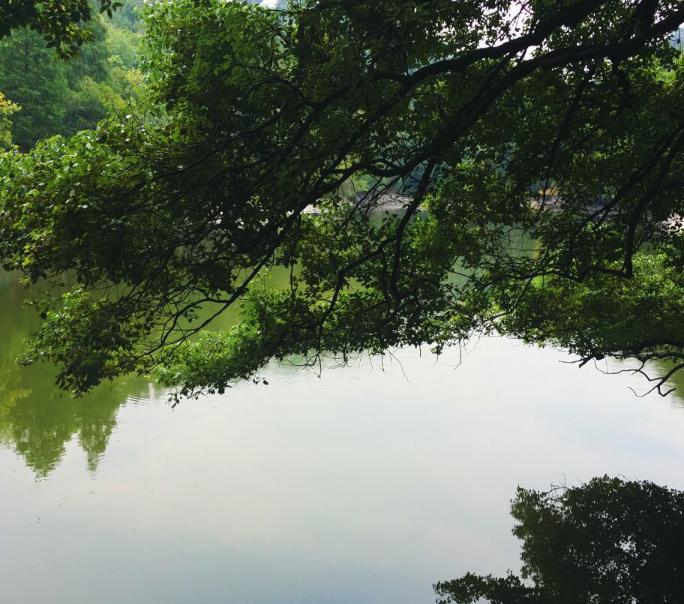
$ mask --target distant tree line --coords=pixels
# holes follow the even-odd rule
[[[81,130],[92,128],[112,111],[122,110],[142,80],[138,67],[138,42],[140,27],[135,7],[142,4],[141,0],[131,0],[106,20],[94,10],[95,15],[88,24],[92,37],[90,42],[81,46],[77,55],[66,61],[60,59],[52,47],[47,47],[44,35],[29,29],[18,29],[9,36],[0,39],[0,92],[7,103],[12,103],[11,113],[0,106],[0,142],[1,148],[9,147],[10,141],[23,151],[28,151],[39,140],[59,134],[70,136]]]

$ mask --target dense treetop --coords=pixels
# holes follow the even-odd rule
[[[185,393],[222,389],[259,371],[269,359],[296,355],[304,363],[318,363],[325,353],[344,359],[363,350],[378,353],[395,346],[428,345],[436,350],[479,333],[497,332],[569,349],[585,361],[610,356],[684,363],[684,299],[683,242],[676,218],[683,215],[684,64],[670,37],[684,19],[682,0],[398,1],[300,0],[274,11],[242,2],[175,0],[146,7],[142,68],[147,86],[137,106],[69,139],[52,138],[25,155],[6,155],[0,161],[0,252],[6,268],[22,270],[29,282],[73,276],[77,284],[36,302],[43,321],[24,360],[53,359],[61,365],[60,384],[78,393],[125,371],[149,372]],[[230,331],[208,331],[216,318],[238,304],[243,320]],[[377,211],[386,193],[401,193],[404,206],[398,213]],[[307,212],[314,203],[321,215]]]

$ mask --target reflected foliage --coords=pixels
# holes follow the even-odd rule
[[[45,478],[60,462],[68,444],[74,437],[86,455],[88,470],[95,471],[100,458],[104,453],[116,424],[118,408],[126,401],[126,395],[141,391],[146,385],[140,380],[99,388],[87,397],[75,399],[56,392],[54,385],[54,370],[48,365],[23,369],[14,361],[22,348],[25,336],[35,327],[35,316],[21,305],[26,291],[13,278],[0,276],[0,308],[4,319],[0,324],[0,444],[17,452],[34,472],[37,478]]]
[[[44,478],[58,466],[66,450],[66,446],[74,437],[87,456],[87,468],[94,473],[101,457],[104,453],[116,424],[117,411],[125,400],[118,391],[105,390],[98,396],[76,399],[66,396],[52,396],[51,390],[23,388],[24,381],[15,377],[16,386],[6,393],[0,401],[0,443],[11,447],[24,458],[26,465],[32,469],[38,478]]]
[[[520,576],[510,573],[504,578],[469,573],[457,580],[439,583],[435,586],[439,604],[487,601],[493,604],[519,604],[525,602],[537,604],[667,604],[684,602],[684,493],[643,481],[630,481],[606,477],[594,479],[581,487],[557,489],[543,492],[519,488],[510,511],[517,522],[513,532],[522,542],[522,567]]]

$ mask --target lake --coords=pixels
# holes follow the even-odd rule
[[[348,368],[325,369],[321,377],[295,367],[272,365],[264,373],[270,385],[243,383],[225,394],[183,402],[173,410],[164,393],[142,379],[123,379],[78,401],[55,392],[51,367],[18,368],[12,361],[35,322],[32,311],[22,307],[23,290],[9,274],[0,277],[0,519],[0,580],[3,602],[11,604],[276,603],[415,604],[435,602],[432,584],[471,572],[500,575],[520,569],[519,543],[513,536],[509,505],[518,485],[544,490],[555,484],[577,485],[601,474],[647,480],[684,490],[684,404],[679,395],[636,397],[629,387],[643,393],[647,386],[643,378],[627,374],[605,375],[590,365],[580,370],[561,352],[528,348],[512,340],[490,338],[471,343],[467,351],[452,350],[438,359],[423,350],[404,350],[383,359],[361,359]]]

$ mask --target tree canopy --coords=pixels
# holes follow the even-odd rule
[[[21,30],[0,41],[0,89],[6,97],[22,108],[12,118],[12,139],[22,151],[29,150],[38,140],[61,134],[69,136],[80,130],[93,127],[113,110],[123,110],[128,98],[134,94],[134,84],[141,79],[137,68],[137,37],[127,30],[109,25],[99,16],[89,24],[94,37],[82,48],[78,56],[66,61],[58,60],[52,49],[46,48],[43,38],[36,32]]]
[[[110,0],[98,0],[99,7],[95,7],[90,0],[0,0],[0,40],[11,35],[13,30],[27,28],[43,35],[47,47],[55,49],[58,55],[64,58],[76,55],[83,43],[92,40],[93,32],[87,25],[93,17],[93,10],[107,14],[110,18],[116,9],[122,6],[122,3]]]
[[[35,300],[43,321],[23,360],[53,359],[60,365],[59,384],[78,393],[120,373],[155,371],[158,379],[185,394],[218,390],[258,372],[270,360],[295,355],[313,365],[326,353],[344,360],[361,351],[379,353],[396,346],[427,345],[438,351],[478,333],[504,333],[532,343],[565,347],[585,361],[609,357],[672,361],[672,372],[684,365],[684,237],[681,232],[684,131],[684,62],[670,39],[684,18],[682,0],[377,0],[296,0],[274,11],[244,2],[178,0],[146,7],[142,67],[148,83],[140,105],[69,139],[53,137],[26,154],[0,158],[0,252],[5,268],[23,271],[28,282],[59,282],[69,273],[77,284]],[[241,307],[242,319],[231,331],[211,330],[214,320],[234,305]],[[273,274],[287,286],[274,287]],[[388,212],[387,200],[401,208]]]
[[[481,576],[470,573],[456,580],[435,584],[439,604],[470,604],[484,600],[494,604],[584,604],[588,602],[607,604],[674,604],[684,602],[681,579],[684,568],[684,545],[681,536],[684,531],[684,493],[645,481],[631,481],[603,476],[578,487],[558,488],[545,492],[519,488],[511,506],[511,514],[517,522],[512,532],[522,543],[522,576],[511,573],[506,577]]]

